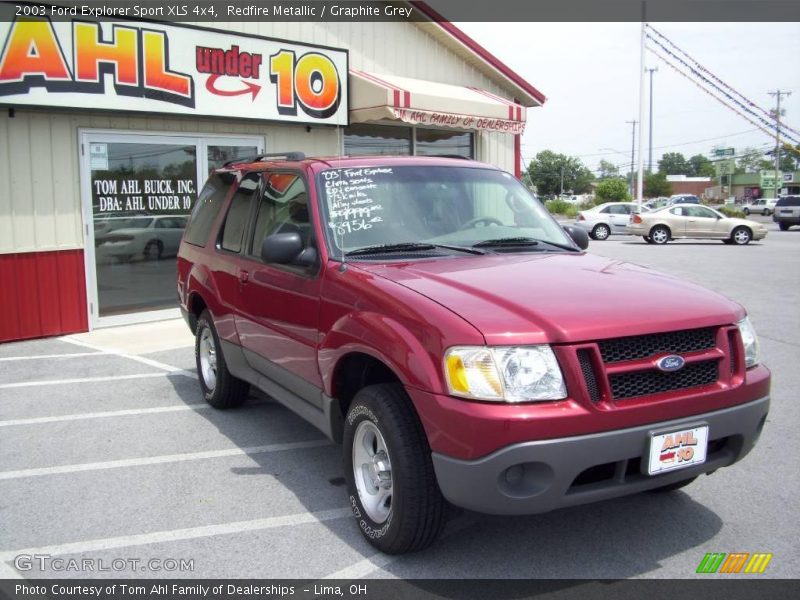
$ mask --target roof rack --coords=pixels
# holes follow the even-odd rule
[[[288,161],[300,161],[305,159],[306,155],[302,152],[293,151],[291,152],[284,152],[260,154],[255,156],[252,158],[238,158],[224,163],[223,168],[233,164],[242,163],[249,163],[262,161],[269,158],[283,158]]]

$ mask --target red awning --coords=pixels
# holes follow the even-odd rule
[[[350,122],[392,120],[424,126],[500,132],[514,134],[523,134],[526,122],[526,108],[491,92],[477,88],[457,86],[403,77],[373,74],[353,69],[350,73]]]

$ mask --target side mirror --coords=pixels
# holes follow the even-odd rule
[[[581,250],[586,250],[589,245],[589,238],[588,234],[584,229],[577,227],[567,225],[563,226],[564,231],[568,234]]]
[[[313,265],[317,257],[316,249],[310,247],[304,248],[300,234],[296,232],[289,233],[278,233],[267,236],[262,243],[261,252],[261,259],[268,263],[285,264],[291,264],[305,267]]]

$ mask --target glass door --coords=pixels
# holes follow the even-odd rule
[[[250,158],[263,151],[263,142],[257,138],[246,139],[214,137],[210,138],[85,132],[81,134],[82,166],[82,187],[86,241],[86,264],[90,319],[93,327],[165,318],[178,315],[176,288],[176,265],[179,243],[199,189],[211,170],[233,159]]]

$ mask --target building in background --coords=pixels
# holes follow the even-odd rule
[[[226,23],[226,32],[201,27],[135,22],[52,22],[45,18],[0,23],[0,264],[0,341],[77,332],[104,326],[176,316],[175,253],[184,225],[209,171],[229,161],[272,152],[300,151],[321,157],[348,154],[447,154],[475,158],[520,175],[520,141],[529,108],[541,106],[546,98],[535,88],[449,22],[304,23],[270,22]]]

